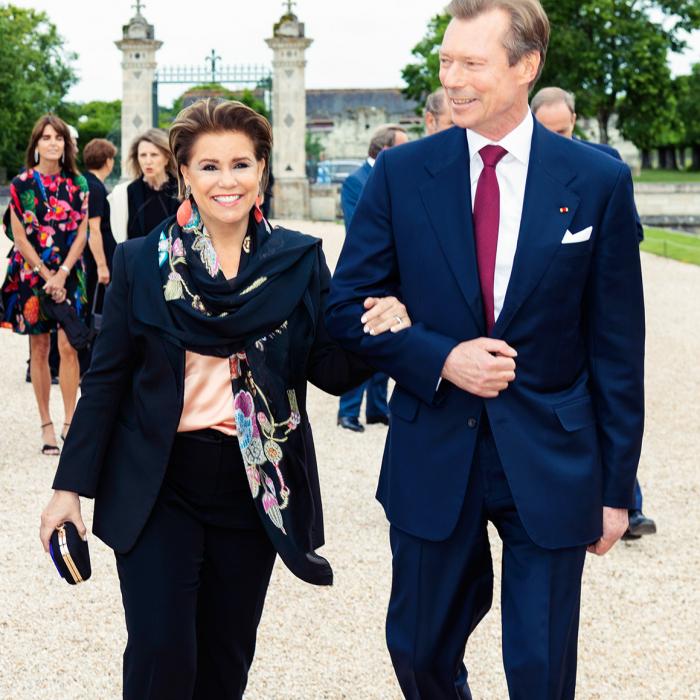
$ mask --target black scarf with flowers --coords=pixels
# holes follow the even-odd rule
[[[229,358],[233,397],[232,405],[239,444],[252,494],[266,532],[289,570],[305,581],[320,585],[332,583],[332,571],[327,561],[313,552],[309,524],[314,512],[304,458],[305,448],[299,428],[301,417],[294,387],[305,368],[289,334],[289,319],[305,308],[319,278],[320,240],[284,229],[272,229],[264,219],[258,223],[251,215],[237,277],[227,280],[220,269],[215,249],[195,207],[190,221],[181,228],[172,220],[165,223],[158,245],[158,258],[166,312],[153,315],[153,322],[165,339],[184,349],[201,354]]]

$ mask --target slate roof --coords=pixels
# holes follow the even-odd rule
[[[373,107],[384,110],[387,114],[415,116],[416,102],[405,97],[398,88],[388,88],[384,89],[322,89],[306,90],[306,103],[307,119],[313,119],[339,117],[345,116],[348,111],[353,111],[363,108]]]

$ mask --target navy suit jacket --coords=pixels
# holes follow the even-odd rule
[[[643,380],[644,318],[642,285],[630,172],[626,165],[573,140],[560,137],[535,123],[517,250],[504,305],[492,333],[518,350],[516,380],[495,399],[484,400],[444,381],[436,388],[446,357],[457,343],[486,335],[474,241],[468,151],[465,131],[456,127],[380,154],[356,210],[332,283],[326,319],[330,334],[398,382],[390,403],[391,418],[377,494],[392,525],[424,539],[442,540],[452,533],[462,507],[482,413],[485,409],[519,514],[530,537],[542,547],[557,548],[593,543],[602,533],[602,505],[624,508],[634,507],[633,490],[643,431]],[[366,335],[357,321],[364,297],[392,295],[402,298],[415,325],[400,334]],[[565,231],[578,232],[592,226],[589,240],[563,245]]]
[[[341,204],[346,230],[348,230],[357,205],[362,192],[372,170],[372,166],[366,161],[361,166],[346,178],[341,189]]]

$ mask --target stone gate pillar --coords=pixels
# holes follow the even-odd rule
[[[141,133],[153,125],[153,83],[157,66],[156,53],[163,43],[154,39],[154,28],[141,14],[141,3],[137,2],[135,15],[128,24],[123,26],[123,38],[115,43],[122,53],[123,88],[121,114],[121,154],[122,180],[127,178],[126,166],[128,151],[133,140]]]
[[[309,185],[306,175],[306,159],[305,146],[306,124],[305,52],[313,40],[305,37],[304,26],[292,11],[290,2],[287,11],[274,26],[272,38],[265,41],[273,51],[272,117],[273,121],[273,168],[275,180],[274,197],[272,203],[275,218],[309,218]]]

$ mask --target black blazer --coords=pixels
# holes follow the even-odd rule
[[[168,218],[176,213],[179,205],[177,197],[178,187],[177,180],[173,177],[168,175],[168,180],[158,192],[148,186],[142,176],[130,183],[127,187],[128,217],[127,222],[127,235],[129,239],[145,236],[162,221]]]
[[[161,284],[156,252],[159,230],[147,237],[128,241],[118,246],[113,261],[113,275],[106,297],[102,329],[95,344],[91,366],[82,383],[82,393],[60,459],[52,488],[77,492],[84,497],[95,498],[93,533],[116,551],[124,554],[134,545],[148,518],[160,490],[181,415],[184,391],[185,351],[166,341],[138,319],[140,299],[139,290],[145,284]],[[330,274],[324,261],[322,265],[320,302],[315,310],[315,330],[308,312],[293,314],[288,321],[293,347],[304,354],[298,358],[307,371],[301,372],[294,388],[298,399],[304,448],[303,461],[308,473],[313,505],[309,536],[314,548],[320,547],[324,540],[320,493],[313,441],[305,404],[307,379],[322,390],[339,396],[371,376],[373,370],[355,356],[341,349],[328,335],[325,328],[323,308],[330,283]]]

